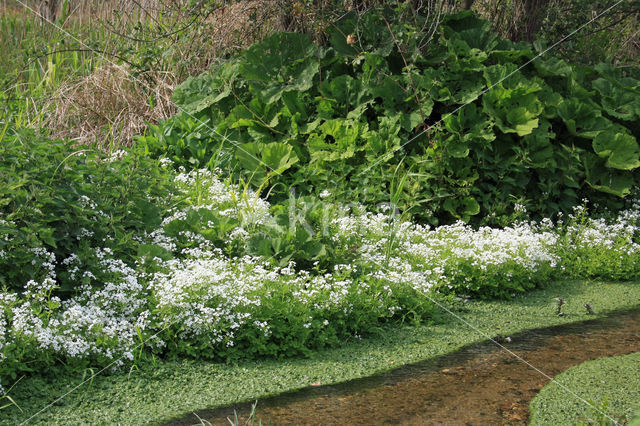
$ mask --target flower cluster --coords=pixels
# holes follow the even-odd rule
[[[500,229],[484,227],[477,230],[462,223],[432,228],[400,220],[394,215],[367,212],[353,213],[341,208],[333,208],[322,231],[333,253],[349,253],[350,262],[313,262],[314,268],[301,268],[292,260],[262,257],[248,252],[252,237],[275,223],[268,203],[250,190],[220,181],[216,172],[200,171],[177,175],[175,192],[189,200],[180,207],[169,211],[156,230],[133,237],[141,247],[136,264],[128,264],[108,247],[93,247],[92,259],[72,254],[63,260],[42,248],[32,248],[33,266],[42,269],[41,279],[25,282],[21,293],[0,290],[0,360],[21,352],[34,357],[55,354],[72,359],[87,359],[103,365],[115,361],[115,366],[134,360],[141,351],[222,359],[262,355],[292,355],[335,344],[350,336],[359,336],[381,321],[429,316],[433,308],[432,299],[442,293],[468,294],[483,297],[509,297],[512,293],[528,290],[546,280],[566,276],[607,276],[617,278],[636,278],[640,272],[639,230],[640,205],[636,204],[609,220],[588,218],[583,210],[577,210],[563,222],[519,223]],[[80,284],[74,293],[63,300],[57,294],[57,273],[64,273]],[[9,376],[26,359],[0,365],[0,378]],[[27,346],[31,351],[12,350]]]

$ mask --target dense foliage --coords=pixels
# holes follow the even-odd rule
[[[70,141],[50,140],[39,137],[29,130],[15,131],[5,127],[5,134],[0,139],[0,216],[0,287],[7,287],[15,291],[22,290],[28,282],[41,281],[52,274],[57,277],[55,284],[58,293],[69,294],[82,285],[103,286],[104,280],[99,268],[95,268],[90,275],[79,276],[64,267],[76,263],[90,265],[96,262],[95,247],[107,248],[128,264],[132,264],[137,253],[137,242],[133,239],[133,235],[153,230],[161,221],[163,208],[172,203],[169,190],[170,176],[157,167],[157,160],[132,155],[124,156],[125,151],[116,151],[109,156],[90,147],[74,146]]]
[[[640,204],[603,219],[591,219],[585,206],[578,207],[562,221],[518,222],[502,229],[483,227],[476,230],[462,223],[432,228],[401,220],[392,212],[374,213],[326,200],[319,208],[296,199],[296,209],[283,215],[282,206],[272,206],[251,189],[234,185],[205,169],[175,174],[170,160],[152,162],[124,152],[102,161],[62,149],[70,145],[27,134],[6,139],[14,144],[21,140],[41,157],[29,159],[29,153],[13,158],[32,165],[39,177],[22,190],[17,182],[30,176],[28,170],[5,175],[16,191],[3,196],[9,211],[0,227],[2,274],[5,284],[0,290],[0,379],[6,384],[26,372],[38,371],[61,362],[76,370],[89,366],[145,365],[158,359],[189,357],[229,361],[250,357],[304,355],[371,332],[385,322],[415,322],[433,319],[437,315],[436,303],[453,294],[508,298],[558,278],[595,277],[629,279],[640,276]],[[162,183],[172,182],[163,198],[154,198],[150,182]],[[110,186],[109,181],[129,189],[125,197]],[[17,271],[32,272],[31,277],[14,275]],[[127,175],[137,164],[141,173]],[[523,206],[518,207],[519,216],[527,217]],[[76,286],[61,296],[60,289]],[[68,154],[57,162],[60,151]],[[17,207],[14,196],[24,201]]]
[[[489,32],[489,24],[468,12],[446,17],[436,31],[418,17],[398,19],[406,4],[397,8],[348,14],[330,30],[327,45],[317,46],[304,34],[278,33],[177,88],[173,98],[184,111],[140,137],[141,149],[112,150],[109,154],[22,128],[20,108],[11,102],[0,131],[0,380],[6,385],[22,374],[62,363],[78,371],[86,366],[114,366],[185,356],[230,361],[250,357],[309,355],[312,351],[372,332],[383,323],[433,320],[437,302],[453,297],[508,298],[558,278],[597,277],[623,280],[640,277],[640,204],[628,196],[638,182],[640,118],[640,82],[606,64],[586,69],[546,56],[529,63],[543,47],[501,40]],[[617,209],[599,219],[588,217],[595,202]],[[469,226],[465,222],[505,225],[500,228]]]
[[[500,223],[502,217],[511,214],[516,203],[525,205],[531,214],[548,216],[572,207],[585,197],[618,207],[621,197],[628,195],[636,182],[640,153],[636,139],[640,133],[640,82],[603,63],[593,68],[573,66],[547,54],[528,64],[536,55],[532,45],[501,40],[489,31],[490,25],[468,11],[446,17],[432,40],[416,25],[396,20],[396,11],[386,9],[345,16],[330,32],[330,46],[319,47],[304,35],[285,33],[275,35],[196,78],[189,79],[174,92],[174,101],[185,111],[154,128],[143,140],[154,155],[168,154],[174,161],[187,167],[214,165],[229,169],[256,187],[270,186],[270,199],[279,202],[286,199],[292,185],[301,194],[317,194],[328,188],[338,199],[353,200],[370,205],[392,201],[419,219],[436,225],[458,219]]]

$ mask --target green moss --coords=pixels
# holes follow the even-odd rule
[[[634,353],[629,355],[599,359],[583,363],[567,370],[554,378],[556,382],[572,390],[579,396],[590,403],[591,407],[581,401],[574,398],[566,398],[566,390],[552,382],[545,386],[530,404],[532,425],[566,424],[568,419],[572,419],[589,424],[595,422],[609,424],[614,420],[633,417],[640,400],[640,353]]]
[[[101,375],[84,384],[32,419],[30,423],[63,424],[89,423],[108,424],[124,424],[157,423],[201,409],[260,399],[279,393],[306,387],[315,382],[330,384],[379,373],[402,365],[443,355],[498,334],[509,335],[523,330],[565,324],[595,318],[587,314],[582,304],[591,303],[598,316],[614,310],[627,309],[636,306],[640,300],[640,283],[613,283],[575,281],[553,284],[545,289],[518,296],[509,301],[471,301],[455,309],[458,320],[445,311],[439,324],[392,326],[375,331],[370,337],[347,342],[340,348],[315,353],[311,359],[296,359],[251,361],[230,365],[197,361],[160,362],[153,368],[133,369],[125,374]],[[23,411],[13,407],[0,411],[0,423],[12,424],[26,420],[87,378],[55,371],[23,379],[10,393]],[[567,303],[563,308],[564,316],[557,316],[555,297],[562,297]]]

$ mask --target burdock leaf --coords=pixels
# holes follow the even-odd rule
[[[268,171],[274,171],[277,173],[281,173],[288,169],[299,160],[290,145],[283,143],[276,142],[265,145],[262,149],[262,160],[270,170]]]
[[[318,48],[307,35],[295,33],[277,33],[262,42],[254,45],[247,49],[244,56],[245,60],[241,66],[241,74],[249,81],[252,91],[260,96],[265,103],[269,104],[279,100],[283,92],[290,91],[306,91],[312,87],[314,76],[319,72],[319,64],[317,56]]]
[[[607,159],[605,166],[612,168],[622,170],[631,170],[640,167],[640,148],[635,138],[631,135],[624,133],[620,133],[613,130],[608,130],[597,135],[593,141],[592,146],[597,155]]]
[[[631,172],[612,169],[605,166],[605,161],[594,154],[585,155],[585,162],[586,182],[592,187],[599,191],[615,195],[621,197],[625,197],[630,193],[634,183],[634,179]]]

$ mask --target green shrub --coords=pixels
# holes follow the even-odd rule
[[[211,71],[188,80],[174,91],[174,100],[184,111],[139,138],[153,155],[167,155],[184,167],[220,166],[258,187],[268,185],[271,202],[287,200],[289,188],[295,186],[300,195],[331,191],[338,200],[358,201],[370,206],[388,201],[393,180],[402,177],[404,184],[396,196],[400,209],[432,224],[461,220],[500,224],[521,203],[535,216],[547,217],[559,211],[567,211],[584,197],[617,208],[636,182],[639,157],[640,82],[605,64],[592,68],[576,67],[554,57],[544,56],[518,70],[536,55],[532,45],[501,40],[489,31],[490,25],[468,11],[446,17],[431,42],[419,25],[396,19],[398,12],[389,8],[348,15],[329,30],[330,46],[318,47],[304,34],[279,33],[250,48],[241,56],[222,62]]]
[[[555,280],[570,277],[638,278],[640,253],[638,243],[640,212],[638,203],[604,221],[586,217],[585,209],[578,209],[563,222],[523,222],[501,229],[482,227],[477,229],[461,223],[433,228],[401,220],[386,206],[387,212],[373,213],[335,204],[327,193],[325,206],[291,197],[295,210],[283,205],[271,206],[250,189],[219,180],[217,173],[205,170],[176,174],[155,172],[171,180],[171,188],[165,196],[169,209],[158,208],[161,220],[150,220],[155,226],[121,229],[119,221],[110,224],[109,231],[116,235],[131,232],[129,239],[94,241],[105,225],[99,217],[91,230],[96,235],[81,238],[73,254],[54,252],[70,239],[52,230],[55,247],[36,238],[49,224],[49,216],[32,211],[32,199],[22,204],[32,219],[28,226],[38,232],[33,241],[15,240],[1,234],[2,277],[13,287],[0,289],[0,379],[7,385],[25,372],[43,371],[60,360],[75,371],[88,366],[121,366],[127,363],[145,364],[156,359],[189,357],[223,360],[268,356],[309,355],[313,350],[332,346],[351,337],[368,334],[385,322],[418,322],[432,319],[438,310],[433,302],[456,294],[485,298],[509,298]],[[82,164],[66,172],[68,186],[40,184],[41,200],[68,198],[69,187],[82,194],[92,190],[91,220],[110,198],[105,188],[94,182],[85,188],[71,178],[91,164],[96,175],[111,167],[123,174],[132,164],[125,159]],[[149,161],[149,169],[139,168],[138,186],[132,185],[126,198],[136,201],[158,165]],[[39,276],[27,281],[9,282],[10,265],[40,267]],[[60,283],[78,286],[64,300],[55,294]],[[75,209],[43,203],[62,217],[73,214]],[[88,227],[86,215],[68,216]],[[117,218],[117,203],[112,202],[108,211]],[[25,195],[18,191],[3,198],[8,200]],[[2,229],[20,227],[5,222]],[[139,214],[132,210],[132,220]]]
[[[558,253],[562,261],[560,266],[566,276],[574,278],[600,278],[618,280],[623,280],[640,276],[640,216],[638,212],[640,207],[636,200],[631,208],[623,211],[614,217],[589,217],[589,212],[586,205],[577,206],[566,222],[558,226],[560,237],[558,243]]]
[[[137,242],[132,236],[155,229],[160,222],[165,208],[172,201],[168,190],[172,174],[158,166],[158,162],[127,151],[118,151],[109,156],[89,147],[73,146],[71,142],[43,138],[28,130],[6,130],[4,137],[0,139],[0,267],[0,287],[21,291],[30,280],[40,283],[50,280],[57,293],[68,295],[81,285],[103,285],[103,273],[98,266],[89,275],[75,276],[71,265],[78,264],[87,266],[95,263],[98,249],[109,249],[120,259],[132,265],[137,254]]]

